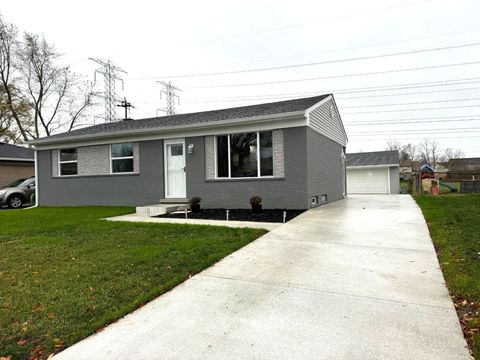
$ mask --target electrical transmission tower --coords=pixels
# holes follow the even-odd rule
[[[173,115],[176,113],[175,110],[175,101],[176,99],[179,105],[180,103],[180,99],[176,92],[177,91],[181,91],[180,89],[176,87],[170,82],[160,81],[156,81],[163,86],[163,88],[160,92],[160,97],[162,100],[162,95],[163,93],[166,97],[166,102],[167,104],[166,109],[157,109],[166,112],[167,115]]]
[[[102,95],[100,95],[104,98],[105,106],[105,112],[104,117],[106,122],[113,122],[118,120],[116,112],[116,104],[119,99],[115,92],[115,86],[117,81],[121,81],[123,91],[123,80],[120,76],[121,73],[128,73],[116,65],[115,65],[109,60],[104,60],[96,58],[88,58],[91,60],[101,65],[101,67],[95,71],[94,75],[96,80],[97,73],[102,75],[104,79],[104,91]]]

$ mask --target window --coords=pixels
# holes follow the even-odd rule
[[[218,136],[216,138],[216,162],[217,178],[241,178],[258,177],[273,176],[273,161],[272,138],[272,131],[267,132],[256,132],[240,133]]]
[[[59,172],[60,176],[70,176],[78,174],[77,153],[77,148],[73,148],[69,149],[59,149]]]
[[[129,173],[134,171],[134,149],[133,143],[126,143],[122,144],[111,144],[111,173]]]

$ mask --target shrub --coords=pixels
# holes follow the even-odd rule
[[[262,202],[262,198],[259,196],[252,196],[249,200],[251,205],[260,205]]]
[[[191,205],[193,205],[200,204],[200,203],[202,199],[199,197],[192,197],[189,201]]]

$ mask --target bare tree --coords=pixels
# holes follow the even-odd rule
[[[456,159],[461,158],[465,156],[465,154],[459,149],[446,148],[443,152],[443,153],[440,157],[440,161],[443,162],[447,162],[452,159]]]
[[[90,85],[81,82],[79,77],[72,73],[70,69],[60,64],[60,54],[56,51],[55,47],[47,42],[43,36],[27,33],[19,40],[18,31],[14,25],[6,23],[0,16],[0,84],[5,89],[9,114],[15,121],[16,128],[24,141],[50,135],[57,131],[68,131],[78,126],[85,109],[91,104]],[[28,104],[30,117],[26,118],[19,112],[18,103]]]
[[[438,161],[439,155],[439,149],[437,141],[426,139],[418,145],[420,156],[421,158],[424,163],[430,165],[434,168],[436,167]]]
[[[418,148],[415,144],[407,143],[409,144],[402,145],[400,151],[400,159],[403,160],[416,160],[417,158],[417,154]]]
[[[387,143],[386,150],[391,151],[400,151],[401,147],[401,143],[399,141],[395,140],[389,140]]]

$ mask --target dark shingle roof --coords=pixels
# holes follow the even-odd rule
[[[146,130],[164,127],[179,127],[187,125],[212,122],[225,120],[240,121],[244,118],[256,116],[280,114],[305,110],[322,100],[331,94],[327,94],[313,97],[269,103],[231,108],[202,112],[182,114],[128,121],[122,121],[110,123],[106,123],[79,129],[64,133],[53,135],[47,138],[50,140],[66,138],[75,136],[90,135],[96,135],[106,133],[112,133],[132,130]]]
[[[34,160],[34,150],[27,148],[23,147],[0,142],[0,159],[19,159]]]
[[[376,152],[372,152],[352,153],[346,155],[346,166],[357,166],[380,165],[399,164],[398,151],[380,151]]]

